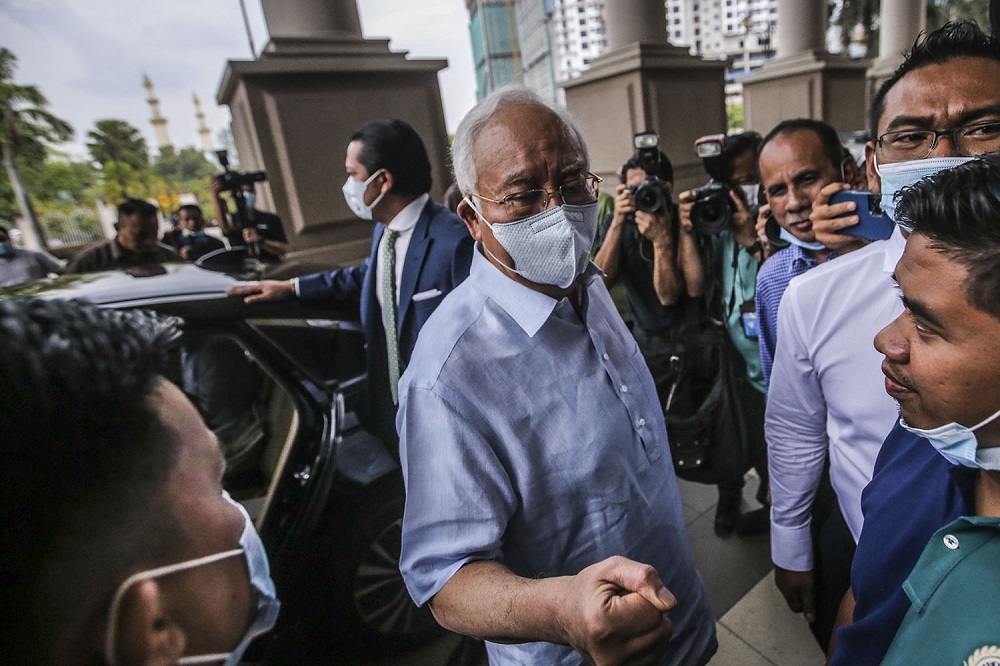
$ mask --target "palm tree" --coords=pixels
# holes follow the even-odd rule
[[[124,120],[110,119],[106,119],[95,122],[95,128],[86,134],[89,140],[87,146],[93,159],[103,168],[110,162],[124,163],[137,172],[142,172],[149,166],[149,157],[146,142],[139,130]]]
[[[20,226],[28,246],[45,248],[45,235],[34,211],[30,195],[24,184],[17,161],[19,155],[30,159],[45,160],[45,144],[65,142],[72,137],[73,131],[69,124],[46,110],[48,101],[35,86],[17,84],[13,80],[17,57],[6,48],[0,46],[0,144],[3,162],[19,208],[22,214]]]

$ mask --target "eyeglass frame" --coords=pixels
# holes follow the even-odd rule
[[[506,195],[499,200],[494,199],[475,193],[469,193],[469,195],[494,204],[504,206],[508,206],[512,198],[531,192],[543,192],[547,196],[544,200],[546,205],[552,196],[558,194],[561,201],[565,206],[565,198],[561,190],[569,183],[564,183],[552,191],[542,188],[533,188],[516,192]],[[603,180],[601,177],[588,171],[586,176],[579,179],[575,179],[569,182],[593,180],[594,201],[596,202],[598,198],[598,186]]]
[[[948,136],[953,147],[958,150],[959,146],[956,140],[956,134],[964,130],[969,130],[984,126],[995,125],[1000,126],[1000,120],[991,120],[989,121],[982,121],[968,125],[954,128],[941,130],[931,129],[906,129],[889,131],[878,136],[876,140],[876,145],[886,151],[884,141],[887,136],[911,133],[933,134],[933,138],[927,151],[922,157],[913,159],[925,159],[933,152],[941,136]],[[973,157],[978,155],[964,155],[968,157]]]

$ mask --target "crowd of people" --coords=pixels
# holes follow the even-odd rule
[[[768,130],[725,137],[713,168],[723,196],[717,224],[706,223],[705,187],[671,196],[673,172],[666,154],[638,153],[623,164],[607,215],[598,216],[600,178],[592,173],[585,140],[571,117],[522,87],[504,87],[479,102],[460,123],[452,143],[452,206],[430,200],[430,164],[421,137],[403,120],[374,120],[359,127],[346,144],[344,198],[354,215],[373,222],[369,255],[360,265],[293,278],[240,284],[229,295],[249,302],[290,299],[354,303],[360,307],[369,371],[364,425],[399,457],[406,489],[400,570],[412,598],[451,631],[485,640],[491,664],[706,664],[717,651],[715,623],[685,528],[677,478],[691,478],[719,486],[715,531],[721,537],[769,532],[776,584],[793,612],[802,613],[832,664],[977,663],[1000,658],[1000,578],[993,559],[1000,547],[1000,97],[1000,41],[961,21],[924,35],[874,96],[864,163],[856,162],[830,125],[814,119],[789,119]],[[0,300],[1,375],[0,426],[9,445],[1,510],[18,548],[4,551],[6,607],[24,609],[10,629],[22,637],[4,663],[173,663],[204,653],[233,664],[253,637],[273,626],[278,607],[264,552],[245,512],[222,491],[223,451],[191,402],[158,373],[169,323],[149,315],[98,310],[79,303]],[[67,274],[198,258],[224,245],[206,234],[200,207],[182,207],[177,228],[159,241],[155,207],[133,199],[119,206],[118,236],[71,259]],[[279,219],[254,207],[252,185],[244,194],[250,224],[231,220],[213,180],[218,224],[262,259],[279,260],[289,250]],[[0,270],[63,272],[58,259],[13,249],[0,228]],[[859,232],[870,199],[879,200],[886,233]],[[750,467],[759,475],[758,509],[744,512],[743,485]],[[629,306],[622,317],[608,291],[620,280]],[[190,585],[169,585],[163,576],[191,570]],[[646,185],[665,196],[651,204],[637,194]],[[96,336],[107,354],[89,354]]]

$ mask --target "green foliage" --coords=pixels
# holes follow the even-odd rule
[[[87,147],[92,157],[103,169],[110,163],[114,162],[126,165],[136,172],[142,172],[149,166],[149,157],[146,142],[139,130],[124,120],[106,119],[95,122],[95,129],[87,133],[88,140]]]
[[[107,161],[101,168],[101,182],[99,190],[106,200],[116,203],[130,197],[142,198],[146,193],[146,188],[144,184],[141,172],[126,162],[114,161]]]
[[[728,103],[726,106],[727,128],[729,132],[736,130],[743,129],[744,125],[744,116],[743,103]]]
[[[829,12],[831,23],[841,28],[841,45],[846,50],[854,30],[858,25],[864,29],[865,45],[870,58],[878,53],[880,0],[841,0],[828,3]],[[984,30],[989,30],[988,3],[978,0],[927,0],[926,23],[928,32],[934,30],[948,22],[962,19],[973,20]]]

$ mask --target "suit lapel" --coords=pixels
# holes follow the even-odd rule
[[[424,207],[414,229],[405,257],[401,279],[399,304],[397,320],[397,328],[400,332],[411,302],[412,297],[415,292],[419,276],[430,246],[429,227],[434,208],[431,200]]]

